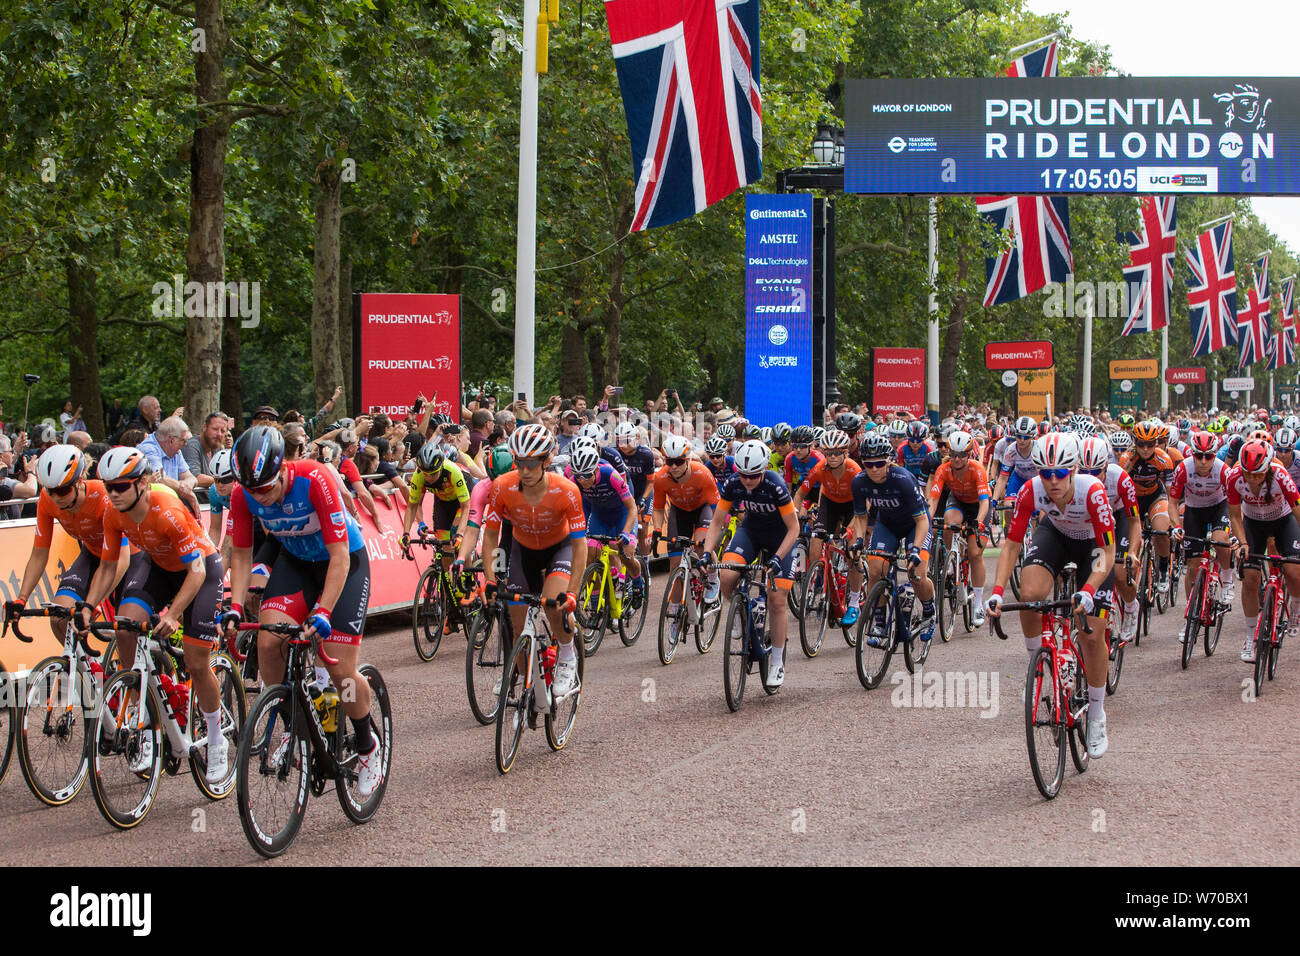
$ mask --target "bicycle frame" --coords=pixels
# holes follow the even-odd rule
[[[1076,688],[1087,679],[1084,659],[1073,639],[1073,618],[1076,613],[1071,600],[1003,604],[1002,613],[1026,610],[1041,612],[1040,647],[1047,648],[1050,655],[1053,678],[1052,699],[1054,710],[1065,715],[1067,731],[1073,728],[1087,710],[1087,700],[1084,696],[1079,710],[1070,710],[1066,696],[1061,664],[1068,650],[1077,668],[1074,684]],[[1001,640],[1008,639],[997,618],[990,618],[995,632]],[[1038,707],[1042,704],[1041,694],[1035,699],[1033,707],[1034,721],[1038,723]],[[1080,626],[1084,633],[1092,633],[1084,618]]]

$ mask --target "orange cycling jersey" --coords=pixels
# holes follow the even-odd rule
[[[81,543],[90,554],[97,555],[103,550],[104,512],[115,510],[109,502],[103,481],[91,479],[84,482],[84,491],[78,492],[78,497],[82,499],[80,508],[74,512],[57,507],[47,490],[41,489],[37,506],[37,519],[34,547],[47,549],[51,547],[53,538],[53,523],[57,520],[67,533]]]
[[[573,481],[561,475],[546,472],[545,487],[540,503],[534,505],[527,501],[520,486],[520,473],[516,471],[498,477],[493,482],[483,528],[499,530],[503,519],[511,523],[514,540],[530,550],[542,550],[558,544],[566,537],[583,538],[587,534],[580,490]]]
[[[701,462],[692,460],[689,464],[689,471],[680,482],[669,477],[667,465],[661,468],[652,476],[654,496],[653,510],[665,510],[669,503],[681,511],[694,511],[706,505],[716,505],[719,500],[717,483],[712,474]]]
[[[1149,459],[1142,459],[1135,449],[1125,452],[1120,461],[1120,466],[1131,475],[1138,497],[1148,497],[1159,492],[1172,480],[1175,464],[1166,451],[1156,448]]]
[[[937,500],[946,485],[952,497],[965,504],[973,504],[984,498],[990,497],[987,474],[982,464],[977,461],[969,460],[964,468],[959,471],[953,470],[951,460],[941,464],[935,472],[928,494],[932,500]]]
[[[852,503],[853,497],[851,485],[854,477],[862,471],[861,466],[855,461],[846,457],[844,461],[844,466],[839,477],[832,474],[827,463],[823,461],[814,467],[805,480],[805,487],[810,490],[820,484],[822,496],[831,501],[841,504]]]
[[[217,552],[196,520],[172,490],[164,485],[150,485],[149,505],[144,518],[139,524],[112,506],[104,511],[101,559],[114,564],[119,558],[123,534],[134,545],[145,552],[154,564],[167,571],[181,571],[190,563]]]

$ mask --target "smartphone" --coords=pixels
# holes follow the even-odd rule
[[[624,392],[624,387],[620,386],[613,386],[612,389],[612,394],[618,395],[622,395]]]
[[[522,392],[517,393],[517,398],[518,402],[526,404],[526,394]]]
[[[676,397],[678,393],[676,389],[672,389],[668,391],[668,395],[672,397]]]

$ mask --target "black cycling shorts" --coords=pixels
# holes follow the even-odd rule
[[[1279,554],[1290,557],[1300,557],[1300,531],[1293,514],[1288,513],[1284,517],[1269,521],[1258,520],[1243,516],[1243,525],[1249,549],[1252,557],[1260,557],[1266,553],[1266,541],[1273,537]]]
[[[81,542],[78,556],[60,577],[56,594],[71,597],[77,601],[84,601],[89,591],[89,585],[100,565],[100,555],[89,552]],[[126,571],[111,593],[109,599],[114,607],[118,606],[129,588],[142,584],[148,575],[151,565],[146,554],[140,550],[131,554]]]
[[[670,504],[667,525],[667,533],[670,538],[682,537],[691,538],[697,530],[708,527],[713,517],[715,505],[707,504],[693,510],[684,510]]]
[[[222,595],[224,570],[219,554],[209,554],[204,560],[205,576],[202,586],[183,614],[184,643],[215,647],[218,639],[216,620]],[[147,567],[141,578],[123,590],[122,605],[135,605],[144,608],[148,614],[158,613],[172,602],[184,584],[190,570],[168,571],[155,564],[145,555]]]
[[[1229,529],[1229,520],[1226,501],[1214,505],[1199,507],[1185,506],[1183,522],[1187,536],[1206,539],[1214,532]],[[1204,545],[1190,541],[1185,544],[1187,557],[1199,556],[1204,549]]]
[[[1025,549],[1024,564],[1042,566],[1054,576],[1061,574],[1067,564],[1073,562],[1077,567],[1076,586],[1080,587],[1091,577],[1094,560],[1102,560],[1103,551],[1093,538],[1077,539],[1066,536],[1047,520],[1042,520],[1038,525]],[[1113,566],[1094,595],[1094,605],[1099,609],[1111,605],[1114,571]]]
[[[567,579],[571,576],[572,566],[573,538],[566,537],[556,544],[544,549],[536,550],[522,546],[518,541],[512,539],[510,549],[508,584],[513,588],[534,595],[541,595],[545,580],[552,575],[561,574]]]
[[[842,527],[847,527],[854,517],[854,509],[852,500],[845,502],[837,502],[823,495],[819,506],[816,521],[812,529],[833,535],[839,532]]]
[[[260,604],[261,611],[274,610],[287,615],[299,624],[304,624],[322,594],[330,560],[308,561],[297,558],[287,550],[282,550],[273,567]],[[350,553],[348,575],[330,616],[331,632],[328,642],[359,646],[363,635],[370,590],[370,569],[367,551],[364,547]]]

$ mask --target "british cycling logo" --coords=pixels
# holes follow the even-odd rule
[[[151,894],[146,892],[122,893],[106,893],[83,892],[74,884],[68,893],[57,893],[51,896],[50,926],[57,928],[130,928],[137,937],[151,935]]]

